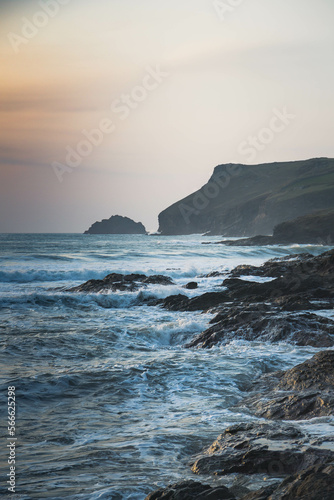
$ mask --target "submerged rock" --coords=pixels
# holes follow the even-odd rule
[[[106,291],[135,291],[141,286],[146,286],[150,284],[158,284],[166,286],[175,284],[170,278],[162,275],[147,276],[143,274],[132,274],[126,275],[115,273],[111,273],[101,280],[99,279],[92,279],[78,286],[68,289],[69,292],[83,292],[96,293]]]
[[[228,488],[221,486],[214,488],[210,486],[201,484],[200,482],[190,481],[184,481],[184,482],[173,484],[164,489],[160,489],[148,495],[144,500],[235,500],[235,496],[230,492]]]

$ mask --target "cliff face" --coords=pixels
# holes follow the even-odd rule
[[[320,210],[334,209],[334,159],[318,158],[302,161],[254,165],[230,164],[218,165],[208,183],[199,190],[171,206],[159,214],[159,231],[165,235],[207,233],[233,237],[252,236],[259,234],[272,234],[275,225]]]
[[[134,222],[133,220],[127,217],[117,215],[109,218],[110,219],[105,219],[99,222],[95,222],[84,234],[146,234],[146,230],[143,224]]]

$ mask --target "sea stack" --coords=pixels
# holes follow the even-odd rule
[[[98,221],[91,225],[91,227],[83,234],[147,234],[146,230],[144,226],[141,222],[136,222],[129,218],[117,215],[113,215],[108,219],[103,219],[102,221]]]

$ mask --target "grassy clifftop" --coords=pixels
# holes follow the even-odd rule
[[[159,231],[163,234],[182,234],[203,233],[220,234],[226,236],[252,236],[258,234],[272,234],[275,225],[315,211],[334,209],[334,159],[318,158],[303,161],[275,163],[255,165],[241,165],[227,164],[217,166],[207,184],[194,193],[170,206],[159,215]]]

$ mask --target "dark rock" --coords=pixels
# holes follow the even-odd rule
[[[272,301],[282,297],[296,298],[306,300],[330,299],[334,297],[334,249],[315,257],[310,255],[295,256],[288,258],[269,261],[256,270],[256,268],[252,268],[252,274],[267,277],[277,277],[273,281],[262,283],[250,282],[246,282],[237,278],[236,275],[240,274],[240,269],[236,268],[237,269],[230,274],[234,277],[228,279],[223,282],[224,286],[228,286],[229,296],[233,299],[246,300],[250,302]]]
[[[147,284],[156,284],[166,286],[175,284],[174,283],[171,279],[171,278],[161,275],[153,275],[151,276],[145,277],[142,282],[142,283]]]
[[[128,217],[124,217],[117,215],[109,217],[109,219],[105,219],[99,222],[95,222],[84,234],[147,234],[146,230],[143,224],[139,222],[137,223]]]
[[[295,500],[299,499],[304,500],[333,500],[334,496],[334,465],[331,463],[311,467],[299,473],[292,475],[287,478],[278,486],[271,486],[258,491],[247,494],[240,500]]]
[[[282,259],[277,259],[269,261],[259,268],[247,266],[238,267],[230,273],[232,277],[224,280],[222,285],[227,289],[221,292],[211,292],[189,299],[180,300],[176,302],[169,298],[158,302],[168,309],[181,311],[208,310],[227,303],[238,304],[243,303],[243,309],[249,305],[261,303],[277,305],[281,304],[283,310],[290,310],[289,303],[298,303],[298,310],[302,310],[303,306],[307,308],[311,301],[318,301],[321,307],[312,302],[311,309],[329,308],[334,302],[334,249],[316,257],[306,254],[299,256],[292,256]],[[246,281],[239,278],[244,272],[263,277],[272,277],[277,279],[265,282]]]
[[[299,472],[311,466],[324,464],[334,459],[334,452],[329,450],[306,446],[302,447],[307,441],[307,436],[294,426],[269,422],[264,424],[252,423],[235,425],[227,429],[217,439],[196,461],[192,467],[192,471],[197,474],[207,474],[224,475],[232,473],[257,474],[264,474],[275,477],[282,477],[289,474]]]
[[[297,296],[289,297],[279,297],[272,300],[273,305],[278,307],[279,310],[284,311],[296,312],[299,311],[311,310],[326,309],[327,304],[326,302],[320,303],[316,305],[310,302],[309,300],[300,298]]]
[[[218,245],[235,246],[263,246],[279,244],[272,236],[258,235],[248,238],[243,238],[235,240],[225,240],[212,243]],[[206,242],[202,244],[213,244],[210,242]]]
[[[334,346],[334,321],[311,313],[300,314],[292,316],[288,313],[276,312],[264,304],[254,304],[244,308],[238,307],[227,307],[216,316],[211,322],[212,326],[194,338],[186,347],[197,347],[208,348],[220,342],[226,343],[238,338],[250,341],[258,340],[272,342],[287,341],[301,346],[326,347]]]
[[[298,266],[303,266],[305,262],[310,261],[315,258],[312,254],[306,253],[302,253],[300,254],[294,254],[278,258],[271,259],[264,263],[262,266],[258,267],[250,265],[240,265],[233,269],[230,274],[233,277],[248,276],[254,276],[278,278],[285,274],[294,272],[295,268]]]
[[[189,301],[189,299],[186,295],[180,294],[176,294],[178,295],[173,295],[166,297],[168,298],[160,299],[156,300],[152,302],[152,305],[161,305],[165,308],[169,310],[174,311],[184,310]]]
[[[334,350],[329,350],[316,353],[311,359],[304,362],[285,372],[281,378],[278,389],[299,391],[308,389],[325,390],[331,389],[334,390]]]
[[[159,214],[159,231],[163,234],[201,234],[206,233],[234,237],[239,237],[272,234],[274,227],[278,224],[319,210],[333,210],[334,190],[334,159],[318,158],[304,161],[276,163],[257,165],[226,164],[217,166],[208,183],[196,192],[177,202]]]
[[[204,277],[209,278],[214,277],[218,277],[226,275],[227,273],[216,271],[212,271],[214,272],[211,272],[203,276]]]
[[[235,496],[224,486],[220,486],[215,488],[193,481],[186,481],[168,486],[167,488],[158,490],[148,495],[144,500],[211,500],[235,500]]]
[[[166,298],[155,301],[155,304],[160,304],[165,308],[172,311],[187,311],[208,310],[224,302],[227,298],[224,292],[208,292],[204,294],[190,299],[186,296],[181,294],[177,295],[170,296]]]
[[[195,289],[199,288],[198,287],[198,283],[196,282],[190,282],[188,283],[183,287],[190,290]]]
[[[271,494],[275,491],[276,487],[275,485],[269,485],[271,486],[264,487],[257,491],[249,493],[245,496],[242,497],[241,500],[269,500]]]
[[[106,291],[132,291],[136,290],[141,286],[146,286],[149,284],[172,285],[173,281],[168,277],[160,275],[147,276],[143,274],[132,274],[126,275],[115,273],[111,273],[101,280],[92,279],[78,286],[69,289],[66,291],[75,292],[83,292],[96,293]]]
[[[207,293],[197,297],[183,300],[173,306],[175,310],[189,311],[193,310],[220,311],[214,321],[214,325],[191,341],[186,347],[211,347],[218,342],[227,342],[235,338],[242,338],[246,340],[261,340],[273,342],[284,340],[301,345],[308,345],[316,347],[330,347],[334,345],[334,321],[309,312],[292,315],[291,312],[325,309],[333,307],[334,301],[334,249],[315,257],[308,254],[296,255],[285,258],[274,259],[257,268],[252,266],[239,266],[231,272],[231,277],[223,281],[224,291]],[[264,282],[246,281],[240,278],[244,273],[262,277],[271,277],[276,279]],[[164,306],[169,307],[167,298]]]
[[[267,400],[261,399],[253,404],[253,409],[257,415],[274,420],[304,420],[322,416],[334,415],[334,399],[333,394],[328,393],[324,394],[314,393],[306,393],[293,394],[286,396],[280,396]]]
[[[275,420],[302,420],[334,414],[334,350],[318,353],[310,359],[286,371],[263,376],[253,387],[255,393],[241,403],[250,407],[259,416]]]

